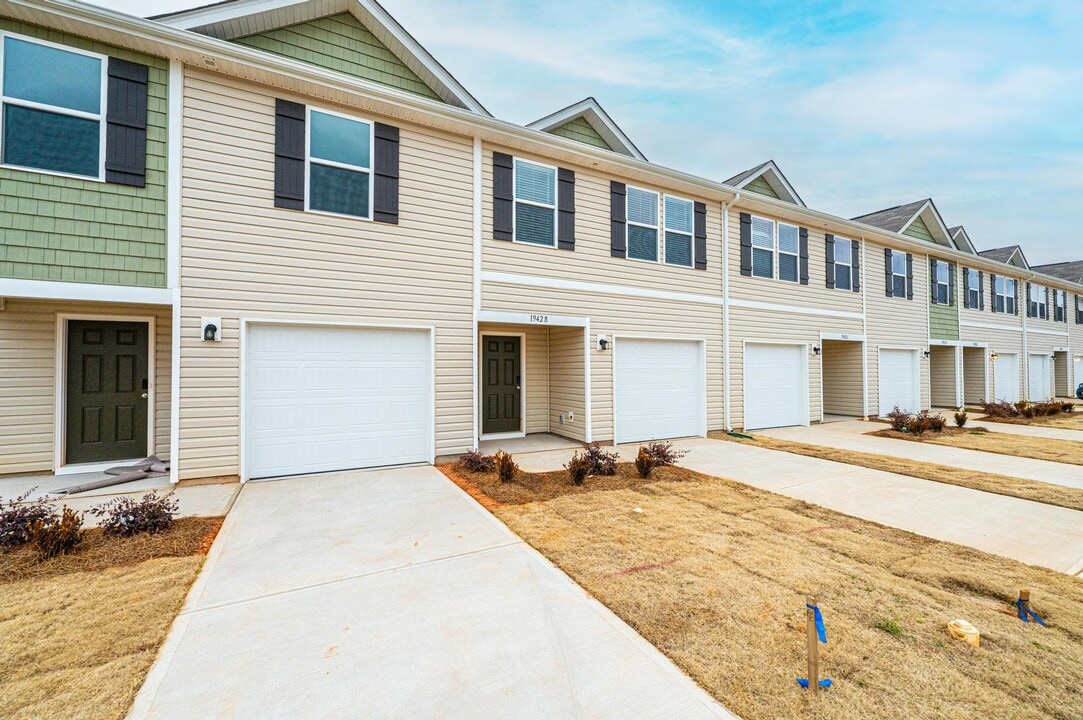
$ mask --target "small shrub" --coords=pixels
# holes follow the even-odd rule
[[[618,452],[608,452],[604,450],[595,442],[585,447],[585,456],[589,459],[591,464],[590,475],[605,476],[611,476],[616,474],[616,467],[619,457]]]
[[[1071,402],[1061,402],[1061,408],[1062,412],[1068,414],[1075,412],[1075,404]]]
[[[891,424],[891,429],[901,432],[906,431],[908,423],[910,419],[910,415],[904,412],[896,405],[891,412],[887,416]]]
[[[67,554],[82,542],[84,534],[82,530],[83,516],[65,506],[59,519],[33,521],[29,529],[30,538],[36,549],[40,560],[46,560],[62,554]]]
[[[954,419],[955,423],[958,428],[964,428],[968,420],[968,414],[965,412],[956,412],[954,415]]]
[[[0,505],[0,548],[13,548],[30,542],[30,526],[37,522],[48,524],[54,522],[57,516],[57,509],[44,498],[29,502],[27,500],[37,487],[28,490],[21,495]]]
[[[511,482],[519,470],[518,466],[513,460],[510,454],[500,449],[495,455],[493,459],[498,476],[501,482]]]
[[[491,456],[485,455],[475,450],[472,450],[460,456],[458,463],[459,467],[470,472],[477,473],[483,473],[492,472],[495,468],[495,462]]]
[[[982,403],[982,412],[989,417],[1000,418],[1005,418],[1018,417],[1020,413],[1017,406],[1005,401],[989,402]]]
[[[167,531],[171,528],[179,506],[177,501],[172,498],[172,493],[162,496],[153,491],[143,496],[139,501],[129,497],[119,497],[89,510],[90,514],[101,519],[100,526],[106,535],[129,537],[139,533],[158,533]]]
[[[591,461],[585,453],[576,452],[568,463],[564,465],[568,473],[573,485],[579,486],[583,484],[584,480],[591,470]]]
[[[921,437],[931,428],[931,418],[927,413],[924,412],[910,416],[905,423],[905,430],[916,437]]]
[[[944,416],[940,414],[928,417],[929,425],[930,430],[935,433],[942,433],[946,426],[947,422]]]
[[[876,628],[898,638],[902,633],[902,629],[894,619],[887,619],[885,620],[881,620],[876,623]]]
[[[650,455],[654,462],[655,467],[671,466],[678,460],[685,456],[687,451],[673,448],[672,443],[659,441],[649,443],[642,448]]]
[[[656,460],[650,451],[645,447],[640,447],[635,462],[635,467],[641,479],[648,479],[652,471],[656,464]]]

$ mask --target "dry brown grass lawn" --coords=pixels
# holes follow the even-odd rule
[[[928,443],[1005,455],[1077,465],[1083,465],[1083,442],[1060,440],[1016,435],[1005,433],[988,432],[981,428],[965,429],[960,433],[956,427],[941,433],[927,433],[919,438],[911,434],[888,429],[876,431],[869,434],[903,440]]]
[[[0,554],[0,718],[99,719],[124,717],[203,562],[208,542],[221,524],[221,519],[179,519],[172,533],[126,539],[104,539],[98,530],[90,530],[84,547],[76,554],[37,564],[27,549]]]
[[[915,477],[1043,503],[1083,511],[1083,489],[1074,488],[942,465],[922,462],[891,456],[826,447],[757,435],[751,440],[738,439],[723,433],[711,433],[712,438],[750,444],[771,449]]]
[[[687,473],[681,481],[673,479],[605,491],[579,491],[548,500],[498,506],[494,513],[677,663],[728,708],[748,719],[806,718],[842,720],[877,718],[1080,718],[1083,695],[1083,585],[1068,576],[877,525],[731,481]],[[804,674],[804,595],[814,592],[824,613],[829,641],[820,655],[824,675],[836,684],[813,703],[793,679]],[[1009,604],[1020,587],[1032,589],[1034,607],[1049,623],[1048,629],[1018,621]],[[954,617],[972,621],[983,633],[982,648],[974,649],[949,637],[944,625]],[[902,633],[895,637],[875,627],[888,619],[898,624]],[[559,484],[565,474],[554,473],[550,482]]]
[[[995,422],[1011,424],[1030,425],[1045,427],[1083,431],[1083,410],[1077,409],[1074,413],[1028,419],[1024,418],[1004,418],[982,417],[981,422]]]

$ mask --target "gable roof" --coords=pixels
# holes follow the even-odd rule
[[[775,198],[803,207],[807,206],[773,160],[769,160],[761,164],[724,181],[723,184],[739,189],[748,188],[753,192],[757,192],[755,185],[759,181],[766,183],[774,193]]]
[[[1030,269],[1029,263],[1027,262],[1020,246],[1016,245],[1001,247],[978,252],[978,255],[985,258],[1006,264],[1010,264],[1023,269]]]
[[[956,226],[948,229],[949,234],[958,249],[976,255],[977,251],[964,227],[962,226]]]
[[[1083,260],[1033,266],[1031,269],[1037,272],[1052,276],[1078,284],[1083,284]]]
[[[529,124],[526,127],[544,132],[569,136],[568,134],[556,132],[578,120],[585,121],[604,143],[607,149],[644,161],[646,158],[609,115],[595,98],[588,97]]]
[[[921,200],[855,217],[852,220],[895,233],[907,235],[907,230],[920,228],[922,232],[911,232],[915,237],[923,237],[945,247],[967,251],[967,249],[958,247],[931,198]]]
[[[414,38],[375,0],[227,0],[222,2],[150,18],[162,24],[224,40],[231,40],[348,12],[366,28],[446,103],[489,116],[488,111]]]

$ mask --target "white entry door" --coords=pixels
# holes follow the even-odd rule
[[[998,357],[994,363],[994,392],[996,401],[1019,402],[1020,396],[1019,355],[1012,353],[998,353]]]
[[[1049,400],[1052,396],[1051,377],[1051,357],[1046,354],[1030,354],[1029,359],[1028,388],[1028,401],[1037,402]]]
[[[900,349],[879,349],[879,413],[882,417],[887,415],[896,407],[907,413],[918,413],[921,408],[920,379],[920,354],[918,350]]]
[[[744,392],[744,426],[746,430],[805,425],[809,424],[808,357],[808,346],[804,344],[791,345],[775,344],[750,344],[745,345]]]
[[[618,337],[614,344],[614,381],[615,443],[704,435],[706,431],[705,371],[702,342],[695,341],[638,339]]]
[[[320,326],[252,325],[247,333],[245,407],[247,472],[251,479],[430,461],[434,453],[431,342],[428,330],[353,328]]]

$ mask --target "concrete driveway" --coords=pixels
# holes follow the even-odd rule
[[[133,718],[443,718],[733,718],[670,661],[430,466],[305,477],[245,485],[129,716]]]

